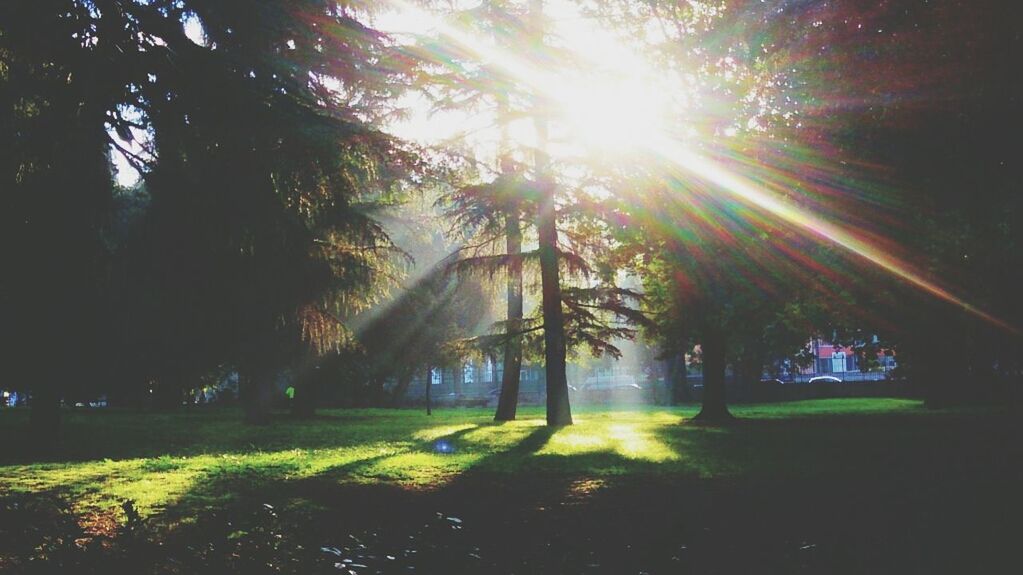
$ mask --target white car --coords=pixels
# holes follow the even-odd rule
[[[832,376],[817,376],[810,379],[807,383],[842,383],[842,379]]]

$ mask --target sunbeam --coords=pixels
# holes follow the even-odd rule
[[[656,144],[648,148],[689,174],[713,184],[730,195],[748,205],[757,208],[783,221],[797,226],[868,261],[932,295],[960,307],[992,323],[1010,331],[1017,332],[1016,328],[972,305],[944,288],[925,278],[909,264],[856,237],[851,232],[782,200],[776,195],[714,161],[698,154],[670,139],[656,134],[651,134]]]
[[[991,323],[1009,331],[1018,332],[1016,328],[970,303],[939,284],[926,278],[910,264],[837,224],[783,201],[778,195],[701,153],[693,147],[672,136],[656,122],[651,106],[638,101],[637,106],[652,117],[641,125],[644,133],[639,137],[634,132],[635,124],[621,130],[609,138],[643,150],[645,155],[668,165],[680,179],[695,178],[714,185],[717,189],[745,205],[788,225],[793,225],[872,264],[929,294],[957,306]],[[496,46],[455,25],[449,24],[402,0],[387,0],[395,9],[408,15],[424,28],[435,30],[459,52],[471,54],[526,86],[536,94],[552,103],[552,110],[571,110],[562,120],[577,128],[578,135],[585,137],[608,124],[591,125],[599,118],[599,110],[592,114],[585,111],[593,108],[580,102],[595,101],[593,97],[581,98],[578,90],[560,88],[564,80],[530,62]],[[578,127],[588,124],[588,128],[579,131]]]

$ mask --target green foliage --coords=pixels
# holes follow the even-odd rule
[[[4,260],[12,263],[0,286],[0,302],[5,316],[3,342],[25,387],[59,389],[75,381],[107,380],[100,368],[124,365],[115,376],[141,384],[155,377],[172,398],[184,378],[199,376],[226,363],[261,379],[305,355],[336,351],[352,338],[344,318],[370,303],[380,280],[388,275],[392,245],[377,217],[381,208],[395,203],[426,170],[416,151],[378,130],[411,71],[383,35],[363,25],[371,3],[295,2],[124,2],[75,0],[66,2],[7,3],[0,13],[0,99],[3,111],[4,160],[1,164]],[[111,148],[145,177],[139,191],[117,191],[135,201],[118,203],[124,214],[112,214]],[[60,362],[43,362],[44,342],[56,332],[72,344]]]
[[[111,350],[106,347],[117,334],[110,317],[116,298],[108,289],[112,265],[106,241],[109,237],[114,186],[111,178],[105,118],[121,99],[127,71],[98,64],[116,58],[128,32],[101,28],[109,41],[98,44],[91,41],[97,33],[90,10],[84,3],[18,2],[0,6],[0,151],[0,257],[5,263],[0,279],[0,355],[12,386],[23,389],[54,390],[61,381],[76,375],[85,389],[110,366]]]

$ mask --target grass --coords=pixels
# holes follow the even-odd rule
[[[836,399],[734,407],[744,423],[733,428],[717,429],[681,425],[697,408],[576,409],[576,425],[558,430],[545,428],[540,408],[522,409],[518,422],[494,423],[490,409],[441,409],[432,416],[413,410],[325,410],[314,420],[298,421],[282,418],[271,427],[255,428],[241,425],[238,411],[199,409],[170,415],[108,409],[69,412],[65,420],[63,450],[54,462],[34,460],[31,453],[0,452],[0,494],[49,493],[68,499],[79,513],[105,513],[131,498],[143,515],[153,516],[172,508],[183,518],[276,485],[285,490],[307,480],[330,484],[387,484],[409,489],[437,489],[469,474],[556,474],[585,481],[624,476],[663,475],[698,478],[764,480],[877,472],[897,473],[899,466],[940,465],[957,438],[945,423],[978,414],[927,411],[917,401],[893,399]],[[23,410],[0,411],[0,437],[17,437],[27,417]]]

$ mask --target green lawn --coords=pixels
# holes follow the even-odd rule
[[[313,421],[295,421],[283,416],[270,427],[255,428],[242,425],[237,410],[198,409],[169,415],[109,409],[68,412],[65,418],[63,451],[55,456],[62,461],[39,461],[17,450],[0,453],[0,494],[51,493],[72,501],[77,512],[106,512],[129,498],[149,517],[172,508],[183,518],[205,507],[220,505],[273,485],[283,490],[307,480],[331,484],[396,484],[409,489],[436,489],[469,474],[555,474],[590,479],[663,474],[689,478],[768,479],[873,473],[897,473],[901,466],[939,465],[950,449],[958,463],[970,450],[955,448],[956,435],[948,422],[986,418],[986,412],[934,412],[909,399],[839,399],[734,407],[744,422],[727,430],[681,425],[697,408],[576,409],[576,425],[551,432],[543,424],[541,408],[523,408],[517,422],[494,424],[490,409],[440,409],[431,416],[412,410],[325,410]],[[14,438],[7,446],[16,445],[27,415],[23,410],[0,411],[0,436]],[[452,447],[453,453],[438,453],[438,442]]]

